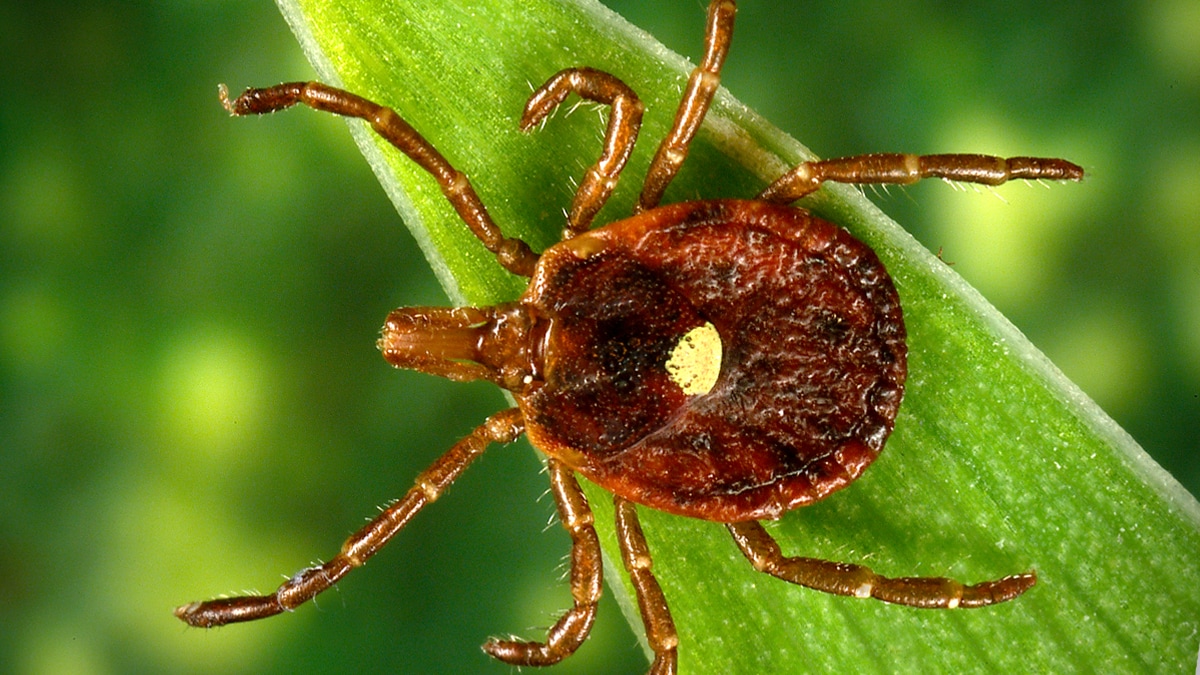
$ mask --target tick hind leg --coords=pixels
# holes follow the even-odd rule
[[[175,610],[175,615],[189,625],[206,628],[237,622],[256,620],[291,610],[329,588],[353,569],[362,565],[389,541],[424,507],[438,498],[485,448],[492,443],[507,443],[516,439],[524,430],[523,417],[518,409],[514,408],[494,414],[468,436],[460,441],[417,477],[415,484],[405,495],[344,542],[339,553],[327,563],[300,571],[270,594],[223,598],[181,606]]]
[[[509,272],[527,277],[531,276],[538,257],[521,240],[504,237],[479,198],[467,177],[452,166],[436,149],[393,110],[351,93],[316,82],[293,82],[260,89],[247,89],[236,99],[230,100],[224,85],[220,87],[221,100],[232,115],[262,114],[282,110],[298,104],[306,105],[314,109],[368,121],[376,132],[433,176],[447,199],[475,235]]]
[[[492,640],[483,645],[483,651],[498,659],[515,666],[545,666],[554,664],[571,655],[587,638],[593,625],[602,590],[602,562],[598,538],[593,525],[593,516],[587,501],[571,471],[552,457],[547,462],[551,483],[551,491],[555,499],[560,520],[572,538],[570,584],[574,605],[550,628],[545,643],[508,640]]]
[[[878,575],[867,567],[809,558],[784,556],[777,543],[757,521],[727,524],[738,547],[756,569],[786,581],[831,594],[864,598],[875,598],[885,602],[919,608],[963,608],[981,607],[1008,601],[1022,594],[1036,583],[1036,573],[1030,572],[967,586],[952,579],[936,577],[889,578]]]
[[[784,204],[793,202],[817,190],[824,182],[895,184],[910,184],[926,178],[936,178],[989,185],[998,185],[1013,179],[1082,180],[1084,172],[1082,168],[1066,160],[1054,158],[1024,157],[1005,158],[978,154],[946,154],[922,155],[891,153],[875,153],[842,158],[809,161],[796,166],[771,184],[759,195],[760,199]]]

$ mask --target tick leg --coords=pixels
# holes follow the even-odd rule
[[[570,469],[554,459],[547,459],[551,485],[561,522],[572,538],[571,572],[570,583],[574,604],[548,632],[545,643],[505,640],[492,640],[483,645],[483,650],[490,655],[511,665],[524,666],[543,666],[555,664],[573,653],[587,638],[593,625],[602,590],[602,562],[598,538],[593,525],[593,516],[586,499]]]
[[[757,521],[727,524],[738,547],[756,569],[792,583],[832,594],[864,598],[871,597],[890,603],[920,608],[934,608],[981,607],[1011,600],[1025,592],[1036,583],[1036,573],[1030,572],[967,586],[953,579],[929,577],[885,578],[862,566],[801,557],[784,557],[776,542]]]
[[[226,88],[222,84],[220,91],[222,102],[232,115],[262,114],[282,110],[297,104],[303,104],[315,109],[367,121],[377,133],[432,175],[448,200],[462,219],[490,252],[494,254],[501,265],[514,274],[530,277],[538,257],[521,240],[504,237],[480,200],[466,176],[455,169],[436,149],[393,110],[348,92],[316,82],[293,82],[260,89],[247,89],[237,99],[229,100]]]
[[[300,571],[283,584],[272,594],[223,598],[180,606],[174,614],[189,625],[206,628],[237,622],[256,620],[291,610],[329,588],[354,568],[361,566],[393,537],[424,507],[438,498],[443,492],[490,443],[510,443],[524,431],[524,420],[519,410],[514,408],[494,414],[468,436],[460,441],[417,477],[415,484],[406,494],[346,541],[337,555],[327,563]]]
[[[589,68],[572,68],[558,72],[530,96],[520,122],[521,131],[528,131],[540,123],[572,93],[586,99],[611,106],[602,154],[597,162],[586,171],[574,196],[568,215],[568,225],[563,235],[564,239],[572,238],[588,230],[595,215],[609,198],[632,151],[640,126],[644,106],[634,91],[612,74]]]
[[[677,670],[677,652],[678,638],[668,605],[652,570],[652,559],[633,503],[619,497],[614,497],[617,535],[622,555],[622,561],[633,583],[648,643],[655,654],[655,659],[649,671],[650,675],[673,675]]]
[[[786,173],[761,192],[758,198],[778,203],[790,203],[815,191],[825,182],[907,184],[934,177],[955,181],[994,185],[1017,179],[1082,180],[1084,172],[1082,168],[1066,160],[1053,158],[1023,157],[1006,158],[974,154],[949,154],[921,155],[890,153],[878,153],[848,157],[804,162]]]
[[[702,62],[691,74],[671,129],[659,146],[648,170],[642,192],[634,212],[638,213],[655,207],[659,204],[667,186],[672,180],[687,156],[689,147],[707,112],[720,82],[719,75],[731,42],[736,6],[734,0],[713,0],[708,9],[704,56]]]

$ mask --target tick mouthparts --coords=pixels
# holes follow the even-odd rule
[[[525,391],[541,377],[545,336],[549,330],[549,322],[539,320],[519,303],[508,303],[493,307],[479,308],[400,308],[389,315],[377,344],[387,361],[396,367],[411,369],[460,381],[484,379],[515,392]]]
[[[458,308],[452,312],[441,312],[439,317],[422,316],[408,309],[395,310],[389,315],[377,344],[387,361],[398,367],[413,368],[412,364],[430,361],[462,360],[478,362],[481,344],[485,337],[488,317],[482,312],[473,308]]]

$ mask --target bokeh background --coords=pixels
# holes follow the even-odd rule
[[[491,452],[369,566],[296,615],[206,633],[183,628],[169,612],[204,586],[212,593],[272,588],[282,576],[324,555],[381,503],[402,493],[423,466],[503,402],[489,386],[453,384],[387,368],[371,343],[392,306],[447,302],[340,122],[311,113],[276,115],[269,124],[238,124],[216,104],[215,84],[264,84],[312,75],[284,22],[270,2],[81,2],[0,4],[0,59],[6,74],[0,106],[0,673],[231,672],[511,672],[476,649],[484,637],[547,623],[569,601],[561,566],[568,542],[555,524],[536,456],[523,445]],[[1089,2],[743,1],[725,82],[735,94],[823,156],[875,151],[962,151],[1062,155],[1082,163],[1091,175],[1081,186],[1014,185],[994,192],[923,185],[881,193],[876,201],[982,291],[1194,495],[1200,486],[1200,37],[1200,5],[1193,0]],[[699,54],[704,2],[609,1],[609,5],[693,59]],[[645,664],[614,603],[606,599],[595,638],[556,672],[640,672]],[[1051,210],[1054,229],[1023,227],[1023,214]],[[487,167],[465,167],[484,182]]]

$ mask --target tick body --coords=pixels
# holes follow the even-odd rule
[[[483,650],[513,665],[551,665],[573,653],[589,634],[603,584],[599,547],[590,509],[575,477],[581,474],[614,494],[619,542],[655,658],[651,673],[675,673],[678,637],[637,517],[638,505],[723,524],[754,568],[793,583],[831,593],[928,608],[978,607],[1014,599],[1036,583],[1032,572],[969,585],[943,578],[886,578],[860,566],[785,555],[759,522],[824,498],[854,481],[884,449],[903,396],[907,349],[900,301],[889,274],[872,250],[844,230],[790,204],[828,182],[904,184],[931,177],[995,185],[1016,178],[1079,181],[1083,170],[1066,160],[1022,157],[880,154],[806,162],[784,174],[753,199],[659,204],[709,107],[732,36],[734,1],[715,0],[709,5],[704,58],[689,80],[672,129],[657,149],[633,216],[593,229],[592,220],[608,198],[634,146],[644,107],[634,91],[611,73],[574,67],[554,75],[532,95],[520,120],[521,129],[532,130],[572,94],[611,107],[602,155],[584,174],[569,211],[562,241],[539,254],[500,231],[466,177],[391,109],[321,83],[292,83],[248,91],[225,105],[235,115],[270,113],[298,104],[362,120],[432,175],[463,221],[506,270],[531,279],[525,293],[512,303],[486,308],[401,308],[389,314],[378,344],[389,363],[461,381],[486,379],[512,392],[518,406],[493,415],[421,473],[407,493],[343,544],[329,563],[300,571],[271,594],[218,599],[181,606],[175,614],[190,625],[206,627],[270,616],[303,604],[361,565],[443,492],[492,443],[508,443],[523,433],[546,455],[553,497],[572,542],[570,586],[574,603],[540,641],[490,640]]]
[[[760,201],[693,201],[657,208],[559,244],[545,252],[522,303],[540,316],[551,317],[543,379],[517,398],[532,443],[618,496],[667,512],[725,523],[776,517],[793,508],[819,499],[856,478],[883,447],[902,395],[906,352],[899,300],[887,274],[872,251],[840,229],[801,210]],[[699,331],[711,331],[717,338],[687,366],[701,371],[715,363],[716,378],[689,393],[682,384],[684,373],[667,368],[670,360]]]

